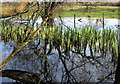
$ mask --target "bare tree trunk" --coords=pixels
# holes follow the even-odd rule
[[[44,22],[45,19],[46,21],[47,16],[49,18],[47,22],[48,27],[49,26],[53,26],[54,21],[53,12],[54,9],[56,4],[55,2],[44,2],[43,4],[45,5],[44,12],[41,16]]]
[[[118,30],[118,56],[117,67],[115,76],[115,80],[114,84],[120,84],[120,27]]]
[[[114,84],[120,84],[120,45],[119,47],[118,60],[117,67],[115,76],[115,80]]]

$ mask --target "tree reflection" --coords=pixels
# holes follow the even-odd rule
[[[32,14],[31,18],[30,19],[28,15],[27,21],[28,22],[24,23],[24,19],[19,16],[21,18],[21,22],[16,24],[8,23],[7,24],[8,20],[10,22],[14,20],[16,18],[9,18],[6,22],[4,26],[3,24],[2,36],[2,40],[4,40],[4,42],[9,42],[14,41],[14,50],[12,51],[16,51],[15,55],[11,55],[14,56],[11,60],[10,59],[6,61],[8,62],[10,60],[7,66],[11,67],[9,68],[3,68],[7,70],[2,70],[1,72],[3,73],[3,77],[8,77],[24,83],[28,82],[32,82],[36,83],[45,82],[51,83],[58,82],[64,82],[69,83],[73,82],[77,83],[86,82],[94,82],[99,81],[97,82],[103,81],[106,79],[112,79],[113,81],[114,75],[110,73],[114,71],[114,63],[116,63],[117,50],[116,45],[117,47],[117,33],[111,30],[103,30],[102,34],[98,31],[93,29],[92,27],[88,28],[79,29],[75,28],[73,30],[68,27],[63,31],[66,33],[63,33],[62,27],[54,27],[50,20],[48,21],[50,22],[52,27],[47,27],[51,25],[44,25],[35,27],[36,23],[36,21],[41,13],[42,12],[47,12],[49,6],[43,11],[44,8],[40,10],[38,3],[33,4],[32,2],[29,6],[35,6],[36,8]],[[96,24],[98,24],[99,26],[99,22],[103,21],[96,20]],[[49,16],[49,20],[54,18],[52,17]],[[14,32],[13,30],[13,25],[15,28]],[[64,24],[61,20],[61,25]],[[51,4],[49,3],[45,3],[49,5]],[[113,37],[115,34],[115,40]],[[4,64],[7,64],[5,60]],[[45,15],[42,17],[46,18],[48,17],[44,17]],[[21,45],[24,44],[25,42],[25,45]],[[11,29],[11,31],[8,30]],[[12,44],[11,47],[13,47]],[[112,60],[113,62],[110,61]]]

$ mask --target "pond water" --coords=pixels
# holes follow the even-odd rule
[[[76,25],[77,28],[82,27],[86,27],[84,26],[89,27],[90,26],[98,28],[103,28],[103,19],[101,18],[94,18],[80,17],[76,17],[75,21]],[[106,19],[104,20],[105,28],[109,27],[116,28],[116,27],[119,23],[118,24],[119,20],[117,19]],[[62,19],[64,23],[65,24],[69,27],[73,28],[74,26],[74,18],[72,17],[66,17],[62,18]],[[57,17],[55,20],[55,22],[58,22],[59,21]],[[79,21],[77,20],[82,19]]]
[[[94,63],[89,63],[87,59],[82,57],[79,55],[72,53],[71,54],[70,58],[67,57],[65,58],[69,60],[66,60],[66,62],[67,67],[70,71],[73,67],[75,67],[79,66],[79,68],[74,69],[72,72],[73,76],[75,76],[77,81],[83,80],[84,81],[89,81],[85,79],[89,79],[92,82],[96,82],[107,75],[112,71],[112,73],[115,69],[114,65],[115,64],[111,63],[111,56],[110,52],[107,52],[107,56],[106,56],[102,58],[98,58],[99,62],[105,66],[98,65],[100,64],[95,65],[96,61],[92,60],[90,61]],[[28,46],[21,49],[21,51],[16,54],[9,62],[4,68],[4,69],[8,69],[21,70],[32,72],[40,74],[44,71],[43,69],[43,65],[42,65],[44,62],[43,58],[38,57],[33,51],[31,48],[32,48],[31,44],[28,45]],[[56,54],[51,55],[47,57],[49,62],[49,67],[48,69],[49,71],[52,67],[54,69],[49,73],[50,77],[53,76],[53,78],[56,80],[54,81],[60,82],[62,79],[61,78],[64,74],[65,76],[64,68],[62,67],[64,67],[60,59],[59,58],[58,53],[57,55],[56,52],[58,52],[54,49],[51,52]],[[101,30],[103,26],[102,23],[102,19],[100,18],[91,18],[81,17],[77,17],[76,20],[76,26],[77,28],[87,26],[92,26]],[[5,44],[4,42],[0,42],[0,58],[2,61],[7,58],[12,51],[13,49],[13,47],[10,47],[10,43]],[[109,27],[113,29],[117,30],[117,26],[119,21],[118,19],[105,19],[105,26],[103,27],[107,28]],[[72,28],[73,26],[74,28],[74,18],[72,17],[64,17],[62,19],[65,25]],[[2,81],[5,82],[16,81],[8,78],[7,78],[2,78]],[[60,21],[59,18],[55,18],[55,24],[58,26]],[[108,81],[113,82],[114,80],[114,75],[111,75]],[[42,21],[42,20],[40,17],[37,21],[40,25]],[[87,48],[87,56],[89,56],[90,55],[89,48]],[[96,57],[98,54],[98,56],[102,55],[99,53],[95,53]],[[72,64],[72,61],[76,62],[74,63],[76,64]],[[77,20],[81,19],[81,22]],[[62,80],[64,80],[65,82],[65,79]],[[1,63],[1,60],[0,61]]]

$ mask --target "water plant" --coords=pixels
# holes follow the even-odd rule
[[[67,56],[70,56],[70,53],[72,49],[73,49],[78,52],[84,52],[84,55],[86,55],[86,51],[87,47],[89,47],[91,56],[94,56],[92,55],[96,52],[107,53],[105,52],[110,51],[113,56],[112,60],[114,58],[116,59],[118,55],[118,32],[117,30],[113,30],[109,28],[108,28],[101,30],[101,31],[95,28],[91,27],[73,28],[65,29],[61,26],[55,26],[51,27],[45,26],[42,28],[42,31],[37,32],[36,36],[35,36],[33,41],[38,39],[43,42],[42,43],[43,47],[45,47],[45,45],[50,45],[54,47],[55,48],[59,47],[64,51]],[[28,36],[29,30],[24,23],[21,27],[15,26],[17,25],[11,26],[6,25],[4,21],[2,21],[1,35],[1,39],[5,41],[6,42],[11,41],[15,41],[17,43],[23,42],[26,37]],[[34,33],[38,28],[38,23],[35,28],[34,26]],[[104,56],[103,54],[102,56]],[[93,52],[94,50],[94,53]]]

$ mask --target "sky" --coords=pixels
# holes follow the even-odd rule
[[[27,1],[25,2],[31,1],[29,2],[33,1],[37,1],[42,2],[47,1],[48,2],[52,1],[63,2],[78,2],[76,1],[81,2],[119,2],[120,0],[0,0],[2,2],[23,2]]]

